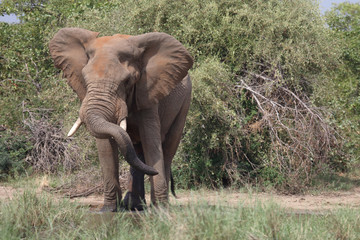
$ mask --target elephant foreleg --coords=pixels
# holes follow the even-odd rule
[[[104,205],[101,211],[110,211],[115,212],[120,201],[122,197],[121,192],[119,181],[119,170],[118,151],[118,147],[116,142],[112,139],[96,139],[96,144],[97,146],[99,159],[103,175],[104,185]]]

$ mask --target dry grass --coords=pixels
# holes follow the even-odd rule
[[[57,186],[50,186],[48,184],[42,189],[48,192],[57,193],[70,198],[84,197],[88,196],[92,194],[96,194],[100,195],[104,192],[101,170],[98,166],[88,166],[83,168],[75,173],[71,174],[66,174],[57,178],[58,179],[54,178]],[[128,172],[128,164],[120,167],[119,178],[120,186],[123,193],[127,190],[129,170]]]

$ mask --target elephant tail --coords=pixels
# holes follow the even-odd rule
[[[171,192],[173,196],[177,199],[178,197],[176,195],[175,190],[175,186],[174,179],[172,173],[172,171],[170,171],[170,182],[171,180],[170,186]]]

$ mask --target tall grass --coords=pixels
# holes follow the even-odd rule
[[[253,207],[246,207],[239,203],[237,207],[227,206],[220,202],[224,196],[219,196],[219,204],[211,205],[200,201],[192,205],[173,205],[168,209],[150,209],[141,214],[129,213],[103,214],[92,213],[86,208],[62,199],[56,200],[46,195],[37,195],[33,192],[27,192],[17,195],[11,202],[0,202],[0,235],[2,239],[17,239],[21,238],[32,239],[360,239],[360,217],[357,210],[351,209],[341,209],[321,215],[315,214],[301,215],[289,212],[271,203],[264,204],[258,203]]]

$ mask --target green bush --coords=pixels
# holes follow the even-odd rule
[[[1,133],[0,138],[0,180],[2,180],[15,176],[24,172],[27,166],[25,159],[28,152],[32,150],[32,144],[24,137],[20,135],[15,135],[11,133]]]
[[[200,183],[209,186],[227,186],[241,180],[254,170],[254,167],[260,164],[265,156],[269,146],[266,134],[260,135],[243,127],[247,125],[257,113],[256,106],[243,94],[237,94],[234,90],[232,81],[233,77],[230,69],[223,63],[214,58],[208,58],[197,67],[191,74],[193,81],[193,98],[181,147],[181,153],[177,155],[174,168],[174,175],[181,179],[187,179],[187,181],[179,181],[185,183],[185,187],[191,187]]]
[[[316,101],[329,105],[332,112],[332,119],[336,124],[344,137],[344,149],[347,154],[346,158],[356,167],[360,161],[360,71],[360,3],[341,3],[326,13],[325,18],[333,34],[340,43],[339,48],[341,52],[341,65],[332,72],[332,78],[326,86],[326,88],[317,88],[318,94],[322,98],[317,98]]]

